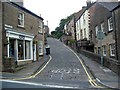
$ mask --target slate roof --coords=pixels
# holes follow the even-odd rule
[[[43,18],[37,15],[24,7],[21,6],[13,2],[9,2],[7,3],[13,6],[22,10],[38,18],[42,20],[45,20]]]
[[[111,11],[119,5],[119,3],[117,2],[98,2],[98,3],[110,11]]]
[[[117,9],[118,8],[120,8],[120,2],[117,4],[119,4],[115,9],[114,7],[113,11]]]
[[[82,16],[85,11],[86,11],[87,7],[83,7],[81,10],[74,14],[75,15],[75,19],[76,21]]]

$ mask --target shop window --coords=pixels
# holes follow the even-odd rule
[[[25,59],[30,59],[31,58],[31,54],[30,51],[31,53],[30,45],[30,41],[26,41],[25,44]]]
[[[23,41],[22,40],[18,40],[18,60],[23,60],[24,58],[24,52]]]

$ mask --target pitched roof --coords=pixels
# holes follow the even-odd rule
[[[120,2],[118,3],[119,5],[117,7],[112,10],[113,11],[119,8],[120,8]]]
[[[24,7],[21,6],[13,2],[8,2],[8,4],[9,4],[22,10],[38,18],[42,20],[45,20],[43,18],[37,15]]]
[[[82,15],[85,11],[86,11],[87,7],[83,7],[81,10],[74,14],[75,16],[75,20],[77,21]]]
[[[117,2],[98,2],[98,3],[110,11],[111,11],[118,6],[119,3]]]

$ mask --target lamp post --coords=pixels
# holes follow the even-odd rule
[[[104,63],[103,56],[102,43],[103,38],[104,40],[105,34],[100,30],[98,30],[97,35],[97,39],[101,40],[100,41],[100,49],[101,47],[100,52],[101,64],[103,67],[103,61]]]

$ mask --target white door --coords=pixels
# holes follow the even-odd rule
[[[36,61],[36,44],[34,44],[34,61]]]
[[[43,55],[43,41],[39,41],[39,55]]]

